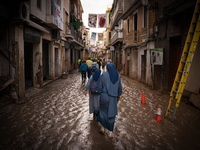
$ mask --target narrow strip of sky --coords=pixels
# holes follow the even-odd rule
[[[82,6],[84,11],[83,16],[82,14],[84,26],[86,26],[88,29],[88,15],[91,14],[105,14],[107,9],[107,8],[111,8],[112,6],[113,0],[81,0]],[[101,33],[106,29],[104,28],[90,28],[90,33],[93,32]]]

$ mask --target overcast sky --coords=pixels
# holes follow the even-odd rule
[[[107,8],[111,8],[113,1],[114,0],[81,0],[82,5],[83,9],[84,12],[82,16],[83,18],[83,20],[84,26],[88,27],[88,14],[102,14],[106,13]],[[93,32],[102,32],[106,29],[104,28],[90,28],[90,33]]]

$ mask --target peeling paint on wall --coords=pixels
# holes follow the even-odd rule
[[[36,84],[36,86],[41,87],[43,82],[42,81],[42,77],[41,79],[42,75],[42,69],[40,68],[42,68],[39,64],[38,70],[36,74],[35,80]]]

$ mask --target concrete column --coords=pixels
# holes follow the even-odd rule
[[[125,72],[125,50],[123,48],[122,53],[122,68],[123,72],[122,72],[124,76]]]
[[[56,76],[61,76],[62,72],[62,50],[60,49],[58,49],[58,75]]]
[[[61,51],[61,60],[62,64],[61,62],[62,66],[62,72],[61,70],[62,74],[64,72],[66,72],[65,69],[66,68],[65,65],[65,48],[63,47]]]
[[[69,73],[70,67],[70,49],[66,49],[68,50],[65,50],[65,67],[66,65],[65,69],[66,73]]]
[[[136,50],[132,50],[132,55],[131,62],[132,66],[131,64],[132,68],[132,77],[133,79],[137,79],[138,65],[138,51]]]
[[[152,70],[153,71],[151,67],[153,66],[151,66],[150,55],[150,49],[154,49],[155,47],[155,43],[153,42],[149,42],[147,45],[147,62],[146,75],[146,79],[147,85],[150,85],[148,86],[153,87],[153,82],[152,75],[153,77],[152,72],[153,74]]]
[[[18,63],[18,71],[17,69],[18,73],[18,95],[20,99],[25,97],[25,80],[24,65],[24,37],[23,26],[16,26],[15,31],[16,35],[15,33],[15,39],[17,43],[18,41],[18,55],[19,59],[16,61],[18,61],[17,65]]]
[[[52,81],[55,77],[55,52],[54,43],[52,40],[49,45],[49,50],[50,48],[49,52],[49,56],[50,54],[49,59],[50,57],[49,62],[49,77]]]
[[[33,44],[33,86],[38,88],[42,86],[43,82],[43,77],[42,62],[42,39],[40,36],[40,43]]]

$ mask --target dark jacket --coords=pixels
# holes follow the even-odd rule
[[[87,71],[88,65],[86,63],[82,63],[80,67],[79,68],[79,72],[80,70],[83,71]]]

